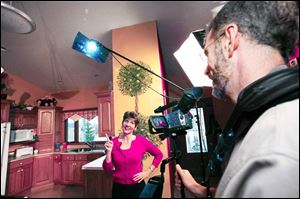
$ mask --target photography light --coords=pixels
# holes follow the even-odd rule
[[[205,30],[201,29],[191,32],[189,36],[180,47],[174,54],[175,57],[178,62],[193,85],[193,86],[197,87],[202,86],[206,86],[211,87],[212,83],[210,79],[204,74],[204,71],[207,65],[207,59],[204,53],[203,46],[203,42],[205,34]]]
[[[105,62],[108,56],[109,52],[102,44],[95,40],[87,38],[86,36],[79,32],[78,32],[74,40],[72,48],[78,51],[95,60],[98,62],[106,63]]]
[[[83,35],[82,33],[78,32],[74,40],[72,47],[73,49],[78,51],[99,62],[105,63],[109,53],[112,53],[132,63],[154,75],[167,82],[171,84],[177,88],[183,91],[184,89],[167,79],[155,73],[149,69],[137,63],[118,53],[106,47],[96,40],[90,39]]]

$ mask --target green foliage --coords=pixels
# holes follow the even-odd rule
[[[152,78],[149,73],[149,72],[145,70],[134,64],[130,63],[121,68],[117,77],[117,82],[120,90],[122,94],[127,95],[133,97],[139,94],[145,93],[147,89],[151,84],[152,82]],[[150,70],[150,67],[144,63],[140,61],[137,61],[137,63]]]
[[[2,83],[1,84],[1,91],[3,91],[7,88],[6,84]]]
[[[91,123],[87,120],[84,120],[84,124],[81,130],[84,132],[85,132],[85,141],[88,142],[94,141],[95,133],[96,133],[95,129]]]
[[[147,118],[139,113],[138,112],[137,101],[137,95],[145,93],[147,89],[152,83],[152,78],[149,72],[145,70],[134,64],[130,63],[121,68],[117,77],[117,83],[120,90],[123,95],[128,95],[136,98],[136,105],[135,110],[138,114],[138,115],[140,123],[139,124],[137,129],[136,134],[142,135],[148,138],[155,145],[159,147],[162,143],[161,139],[156,135],[150,134],[149,129],[148,122],[148,118]],[[141,61],[137,61],[137,63],[146,68],[150,70],[150,67],[146,64]],[[146,153],[144,157],[144,159],[148,158],[151,154]]]

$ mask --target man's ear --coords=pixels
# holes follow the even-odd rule
[[[228,24],[225,30],[225,36],[227,39],[225,45],[227,46],[225,46],[227,50],[228,54],[228,58],[231,58],[233,55],[234,51],[238,48],[239,44],[239,35],[238,28],[236,24]]]

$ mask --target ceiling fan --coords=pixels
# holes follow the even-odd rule
[[[7,32],[10,32],[20,34],[28,34],[32,32],[36,29],[36,25],[34,21],[24,12],[17,8],[13,6],[12,5],[12,1],[8,4],[4,2],[1,1],[1,30],[3,30]],[[1,44],[1,53],[6,52],[6,48]],[[1,74],[2,74],[4,70],[1,65]],[[25,7],[22,4],[23,8]]]
[[[36,25],[35,23],[26,13],[15,7],[14,7],[11,2],[10,5],[1,1],[1,30],[8,31],[6,32],[11,32],[21,34],[27,34],[32,32],[36,29]]]

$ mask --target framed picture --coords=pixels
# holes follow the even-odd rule
[[[204,117],[203,108],[198,108],[198,110],[199,118],[197,116],[196,108],[194,108],[190,110],[190,112],[193,116],[193,128],[185,131],[187,132],[186,136],[185,134],[186,142],[187,153],[201,153],[200,144],[200,138],[201,136],[202,152],[208,152],[206,134]],[[197,122],[198,118],[200,122],[199,129],[198,128]],[[199,132],[200,130],[200,134]]]

